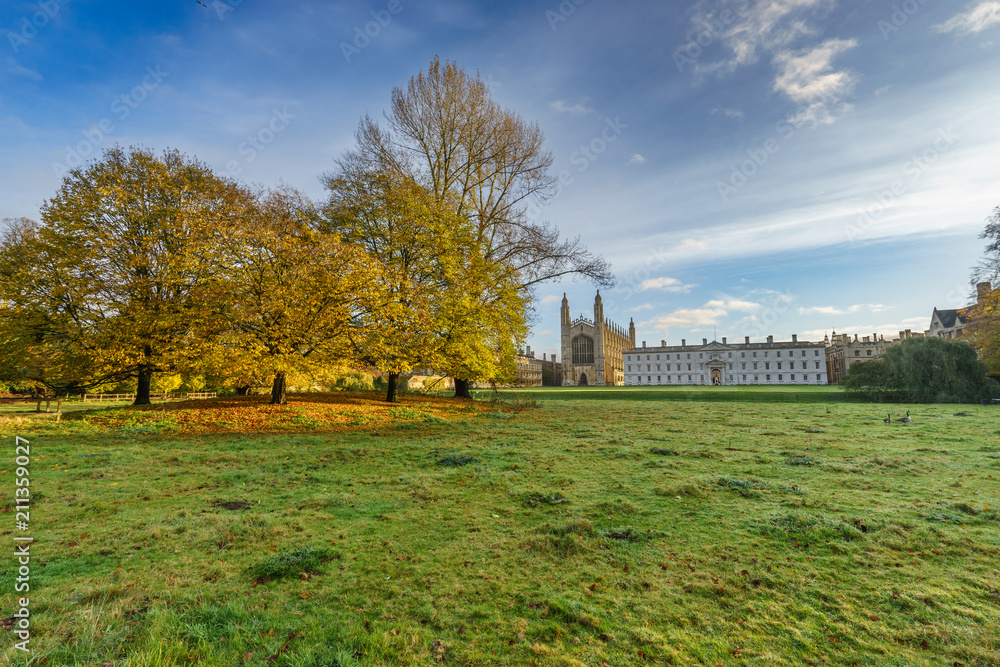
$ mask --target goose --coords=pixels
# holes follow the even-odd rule
[[[889,413],[887,417],[888,418],[883,419],[882,421],[887,424],[891,423],[892,419],[891,418],[891,413]]]
[[[909,411],[907,411],[906,416],[902,418],[900,418],[896,420],[897,422],[908,423],[912,421],[910,415]]]

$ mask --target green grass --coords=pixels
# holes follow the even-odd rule
[[[720,386],[670,386],[555,387],[536,387],[499,391],[501,397],[518,397],[521,401],[533,399],[542,402],[551,400],[560,401],[594,400],[617,401],[674,401],[697,402],[761,402],[765,403],[782,402],[808,403],[847,402],[864,402],[857,397],[848,394],[836,385],[808,386],[770,386],[748,385]],[[497,396],[491,391],[479,390],[472,393],[476,398],[487,399]]]
[[[397,421],[330,431],[312,420],[297,432],[239,434],[143,428],[100,427],[86,420],[0,424],[11,460],[15,433],[32,440],[32,664],[61,665],[563,665],[757,665],[982,666],[1000,662],[1000,408],[979,406],[909,406],[914,423],[884,425],[883,407],[854,403],[665,401],[609,399],[598,389],[538,392],[542,408],[517,413],[456,411],[454,419],[425,420],[418,404],[389,408]],[[15,560],[3,558],[4,608],[12,608]],[[23,665],[9,635],[0,660]],[[13,502],[0,501],[8,531],[13,528]],[[13,468],[7,462],[0,477],[11,489]]]

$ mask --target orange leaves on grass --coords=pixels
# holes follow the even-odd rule
[[[290,395],[286,406],[270,406],[267,396],[254,396],[185,401],[97,414],[90,417],[91,423],[114,428],[169,423],[172,431],[187,433],[208,432],[265,432],[269,431],[292,432],[312,431],[337,432],[390,425],[402,422],[435,418],[450,420],[463,417],[470,408],[469,404],[462,404],[460,413],[454,401],[438,397],[408,396],[405,400],[406,411],[401,411],[399,406],[382,401],[378,393],[338,393]]]

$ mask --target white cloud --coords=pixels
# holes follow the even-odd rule
[[[659,316],[650,321],[644,322],[640,325],[643,329],[654,328],[658,330],[664,330],[673,327],[684,327],[689,328],[697,326],[714,325],[718,323],[718,319],[726,315],[727,311],[721,308],[698,308],[696,309],[681,309],[668,314]]]
[[[744,112],[738,109],[730,108],[716,108],[711,110],[711,115],[720,114],[724,115],[729,118],[738,119],[744,118]]]
[[[646,162],[645,157],[638,153],[632,155],[629,161],[629,164],[642,164]]]
[[[812,314],[831,315],[844,314],[843,310],[830,306],[815,306],[817,307],[799,308],[799,314]]]
[[[633,308],[623,311],[627,313],[632,313],[647,310],[652,310],[654,306],[648,303],[646,304],[642,304]]]
[[[658,290],[671,293],[687,293],[697,285],[691,284],[684,284],[678,279],[667,277],[649,279],[642,281],[636,290],[640,292],[650,290]]]
[[[595,113],[594,109],[586,106],[582,103],[570,105],[560,99],[551,103],[550,108],[559,113],[568,113],[576,115]]]
[[[776,54],[774,61],[778,71],[773,88],[804,107],[789,121],[798,125],[809,122],[815,125],[832,123],[836,114],[846,111],[850,106],[843,104],[843,99],[851,93],[856,82],[856,76],[847,70],[833,71],[832,62],[836,56],[859,45],[857,40],[830,39],[818,46],[797,52],[785,51]]]
[[[960,35],[978,33],[1000,22],[1000,2],[993,0],[987,0],[956,15],[947,21],[934,27],[937,32],[947,34],[956,32]]]
[[[545,306],[549,306],[557,303],[561,301],[561,297],[557,295],[549,295],[544,297],[539,301],[540,305]]]
[[[720,35],[722,42],[731,52],[731,56],[722,62],[704,66],[703,70],[722,70],[731,71],[754,63],[759,59],[761,51],[772,51],[783,48],[802,36],[814,34],[818,31],[799,16],[804,10],[824,7],[824,0],[767,0],[752,4],[742,0],[705,0],[696,9],[692,24],[692,33],[703,32],[708,25],[711,35],[711,26],[726,25],[721,19],[724,12],[734,12],[738,19],[727,21],[732,25]]]
[[[673,252],[682,252],[686,250],[703,250],[708,246],[705,242],[692,239],[684,239],[680,244],[673,249]]]
[[[843,308],[828,306],[800,307],[797,311],[801,314],[837,315],[852,314],[863,310],[867,310],[873,313],[879,313],[892,307],[882,304],[856,304]]]
[[[654,328],[661,330],[677,327],[691,328],[701,326],[710,326],[719,324],[720,318],[725,317],[731,311],[755,311],[761,307],[759,303],[737,299],[709,300],[701,308],[687,309],[679,309],[668,314],[659,316],[650,321],[642,323],[641,328]]]
[[[833,4],[822,0],[763,0],[750,4],[743,0],[703,0],[695,9],[689,32],[693,35],[705,34],[706,30],[729,50],[730,55],[721,61],[695,65],[695,70],[699,75],[729,73],[757,62],[765,54],[771,54],[776,76],[773,86],[774,90],[785,94],[802,108],[789,120],[794,124],[829,124],[838,116],[851,108],[841,101],[851,92],[856,81],[855,75],[847,70],[834,71],[830,62],[840,53],[858,45],[856,40],[828,39],[820,45],[796,49],[795,45],[820,32],[811,21],[812,15],[828,12]],[[712,113],[733,111],[743,116],[738,110],[718,109]]]
[[[875,90],[874,93],[875,97],[880,97],[886,93],[891,89],[891,85],[885,85]]]

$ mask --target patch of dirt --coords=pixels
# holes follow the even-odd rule
[[[247,509],[252,505],[248,502],[244,501],[224,501],[226,502],[217,501],[213,502],[213,506],[223,509],[234,511]]]

